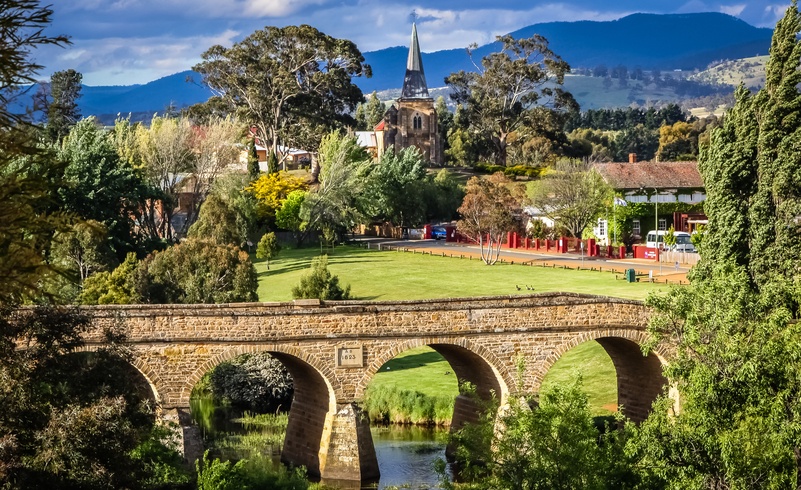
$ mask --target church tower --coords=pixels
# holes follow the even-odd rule
[[[425,161],[439,165],[443,163],[437,123],[437,115],[435,110],[434,101],[429,95],[422,62],[417,33],[416,24],[413,24],[409,52],[401,97],[397,101],[396,105],[390,108],[384,116],[384,121],[380,124],[384,137],[384,149],[392,146],[398,151],[408,147],[415,146],[421,151]]]

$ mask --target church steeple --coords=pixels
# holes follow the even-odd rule
[[[426,99],[430,98],[428,91],[423,68],[416,27],[413,23],[409,52],[407,60],[407,64],[401,98]]]

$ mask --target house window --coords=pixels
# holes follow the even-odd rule
[[[658,230],[663,231],[667,230],[667,224],[666,219],[659,219],[658,222]]]
[[[641,236],[641,227],[640,220],[635,218],[632,222],[632,234],[637,236]]]
[[[606,236],[606,226],[607,222],[603,219],[599,219],[598,222],[598,232],[597,234],[599,238],[605,238]]]

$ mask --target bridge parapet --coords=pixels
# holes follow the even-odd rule
[[[133,354],[133,363],[148,380],[165,408],[188,409],[192,387],[210,368],[245,353],[269,352],[283,362],[293,375],[297,388],[290,419],[291,439],[286,441],[285,454],[293,463],[306,465],[311,473],[338,479],[355,471],[365,480],[378,475],[368,429],[360,425],[359,404],[371,379],[383,364],[408,348],[429,344],[447,359],[459,380],[472,382],[481,396],[497,395],[502,401],[512,391],[536,391],[549,367],[566,351],[584,341],[598,338],[613,358],[617,370],[620,399],[632,409],[632,416],[643,417],[664,383],[660,373],[661,359],[643,357],[638,348],[645,338],[650,311],[639,301],[570,293],[546,293],[534,295],[404,301],[333,301],[301,300],[290,302],[205,305],[123,305],[86,307],[97,328],[84,335],[89,346],[104,343],[103,328],[117,325],[122,329]],[[527,361],[522,386],[516,386],[516,364],[521,355]],[[339,450],[345,447],[359,447],[358,462]],[[457,413],[466,420],[469,407],[462,402]]]

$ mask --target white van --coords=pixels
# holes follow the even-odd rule
[[[694,246],[691,241],[691,237],[690,233],[677,231],[673,233],[675,238],[675,244],[669,248],[673,251],[688,252],[694,253],[696,251]],[[664,238],[670,232],[663,230],[657,231],[653,230],[648,232],[646,239],[646,246],[652,248],[666,249]]]

